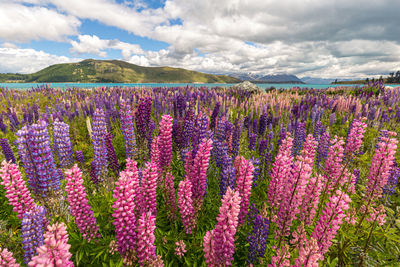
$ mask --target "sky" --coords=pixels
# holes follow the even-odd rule
[[[118,59],[144,66],[168,66],[219,74],[239,73],[270,74],[293,74],[299,77],[312,77],[345,79],[373,77],[400,70],[400,0],[169,0],[165,1],[147,0],[0,0],[0,72],[32,73],[52,64],[74,62],[89,58],[100,59]]]

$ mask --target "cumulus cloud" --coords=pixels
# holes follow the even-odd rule
[[[65,40],[67,36],[77,34],[77,29],[81,23],[76,17],[59,13],[58,12],[45,7],[35,6],[26,6],[21,4],[0,2],[0,38],[7,41],[18,42],[26,42],[32,40],[40,40],[42,39],[60,41]]]
[[[116,39],[112,40],[108,40],[102,39],[95,35],[78,35],[79,42],[75,41],[70,41],[72,48],[69,50],[73,53],[84,54],[84,53],[91,54],[95,54],[101,57],[107,57],[106,49],[113,49],[120,50],[123,57],[128,58],[133,54],[143,54],[143,51],[139,45],[122,42]]]
[[[50,54],[45,52],[32,49],[6,48],[0,48],[0,73],[32,73],[37,71],[50,65],[58,63],[64,63],[75,62],[81,60],[77,58],[71,58],[64,56],[58,56]]]

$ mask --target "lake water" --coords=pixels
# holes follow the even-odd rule
[[[112,87],[116,86],[127,87],[180,87],[184,86],[203,87],[229,87],[235,84],[231,84],[195,83],[196,84],[190,83],[0,83],[0,88],[19,89],[28,89],[35,88],[39,87],[43,85],[48,85],[57,88],[66,88],[77,87],[82,88],[105,87]],[[345,85],[317,84],[286,84],[266,83],[264,84],[255,84],[260,88],[269,88],[274,87],[278,89],[282,88],[284,89],[296,87],[305,88],[309,88],[322,89],[332,87],[344,86]],[[361,85],[356,85],[348,84],[347,86],[359,86]],[[399,85],[389,85],[395,87],[400,87],[400,83]]]

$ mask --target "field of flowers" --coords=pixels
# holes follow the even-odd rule
[[[319,90],[309,89],[269,90],[265,92],[252,92],[229,88],[97,88],[92,90],[73,88],[64,90],[42,87],[24,91],[0,89],[0,162],[0,266],[276,266],[400,266],[400,213],[398,136],[400,125],[400,88],[385,88],[383,84],[376,83],[360,88],[343,87]]]

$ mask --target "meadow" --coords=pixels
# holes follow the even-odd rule
[[[400,214],[398,134],[400,127],[400,88],[385,88],[383,83],[377,82],[360,87],[340,87],[325,89],[294,88],[285,90],[249,91],[234,88],[183,87],[169,88],[100,87],[91,89],[38,87],[27,90],[0,89],[0,163],[0,266],[400,266]]]

